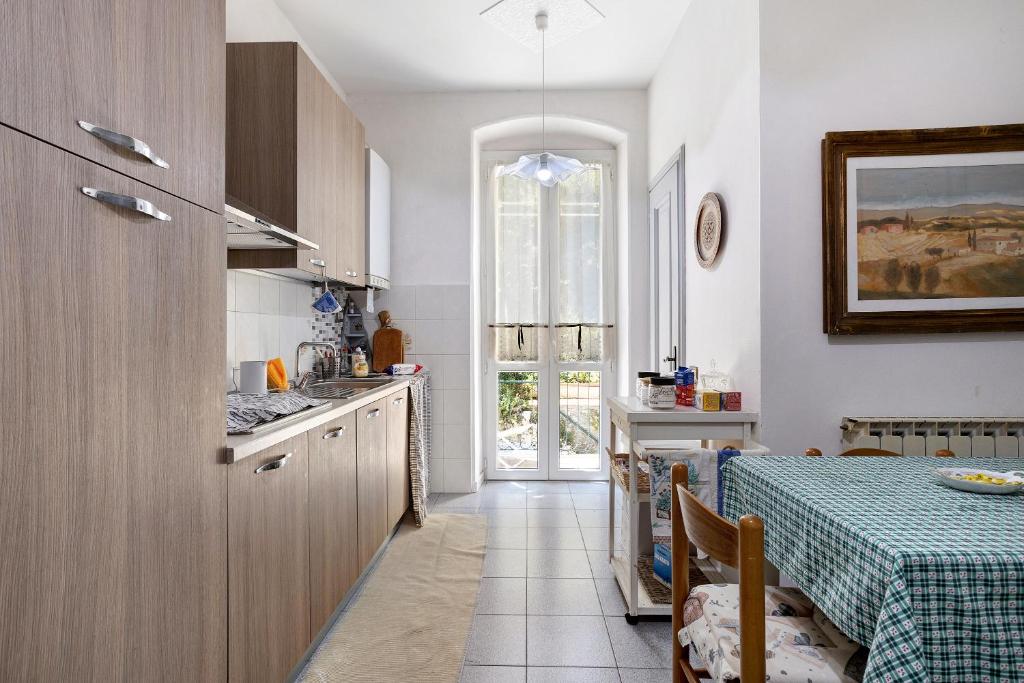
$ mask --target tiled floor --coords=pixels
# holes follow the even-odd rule
[[[603,482],[490,482],[476,494],[442,494],[431,498],[432,511],[476,513],[487,515],[489,528],[482,583],[462,676],[462,683],[658,683],[670,681],[671,625],[667,622],[643,622],[633,627],[624,622],[625,604],[607,563],[608,485]]]

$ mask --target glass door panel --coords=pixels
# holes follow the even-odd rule
[[[498,389],[498,403],[496,439],[496,469],[503,471],[526,470],[538,470],[540,453],[539,448],[540,431],[539,426],[540,409],[539,402],[539,372],[526,372],[505,371],[497,373]]]
[[[559,454],[557,466],[559,470],[598,470],[601,464],[601,372],[561,372],[559,378]]]

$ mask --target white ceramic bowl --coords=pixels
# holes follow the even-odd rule
[[[992,494],[1012,494],[1024,491],[1024,472],[1018,471],[1002,472],[973,468],[939,468],[934,471],[941,482],[952,488],[973,493]],[[1006,484],[997,484],[963,479],[959,477],[972,474],[984,474],[994,477],[1006,479]]]

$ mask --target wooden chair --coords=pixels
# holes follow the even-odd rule
[[[883,457],[903,457],[902,454],[882,449],[870,448],[853,448],[839,454],[840,457],[852,456]],[[822,457],[822,451],[816,448],[807,448],[804,454],[811,457]],[[935,457],[953,457],[954,453],[946,449],[940,449],[935,452]]]
[[[676,463],[671,468],[672,498],[672,618],[673,642],[673,683],[682,683],[684,677],[690,683],[699,683],[700,677],[708,677],[708,670],[691,668],[689,657],[689,647],[683,648],[678,636],[683,627],[683,606],[690,593],[688,551],[690,542],[713,559],[725,565],[739,570],[741,668],[741,679],[747,681],[764,681],[766,674],[765,645],[764,527],[761,519],[752,515],[742,517],[737,526],[718,516],[687,490],[688,468],[684,463]]]
[[[671,468],[672,496],[672,573],[673,683],[698,683],[701,677],[721,681],[763,682],[770,673],[773,681],[785,677],[817,683],[845,683],[851,680],[843,674],[847,664],[859,650],[859,645],[842,635],[797,588],[766,587],[764,581],[764,524],[758,516],[746,515],[734,524],[716,514],[687,489],[688,471],[686,464],[676,463]],[[689,546],[691,542],[711,558],[739,572],[739,585],[706,584],[693,591],[689,585]],[[783,643],[796,637],[810,640],[804,646],[815,648],[817,655],[812,664],[788,654]],[[715,670],[697,669],[691,665],[689,651],[692,646],[707,666],[713,663]],[[771,653],[766,652],[766,631],[770,631],[774,643]],[[688,646],[680,642],[684,631]]]

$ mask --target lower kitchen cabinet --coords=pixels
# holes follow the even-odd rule
[[[229,681],[280,683],[300,660],[310,643],[310,592],[307,434],[303,433],[266,450],[230,465],[228,477],[229,621]]]
[[[358,546],[360,567],[366,567],[385,540],[389,531],[388,520],[387,433],[387,397],[359,409],[356,414],[357,448],[358,512]]]
[[[386,398],[387,425],[387,450],[388,522],[387,527],[389,532],[401,520],[408,508],[410,493],[410,475],[408,455],[409,427],[409,407],[408,390],[404,389]]]
[[[358,548],[357,504],[356,413],[352,412],[308,432],[309,462],[310,587],[311,591],[310,620],[310,634],[317,634],[357,580],[361,572]]]

